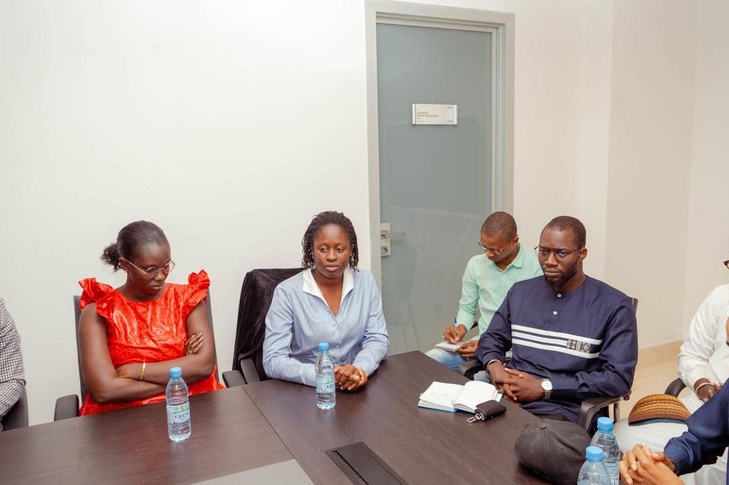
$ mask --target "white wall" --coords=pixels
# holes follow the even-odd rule
[[[6,0],[0,4],[0,216],[1,292],[22,333],[33,424],[50,420],[55,396],[78,391],[71,296],[79,291],[75,282],[90,275],[116,285],[123,281],[100,264],[97,257],[125,223],[142,218],[157,222],[168,233],[177,267],[170,279],[183,282],[187,273],[204,267],[211,275],[217,350],[222,370],[230,368],[240,285],[245,272],[256,267],[298,266],[301,235],[312,215],[333,207],[350,215],[360,235],[363,267],[369,267],[366,102],[363,2],[333,0],[248,2],[141,1],[87,0],[70,4],[40,0]],[[712,84],[697,82],[697,110],[693,113],[693,71],[685,78],[696,49],[697,16],[684,16],[678,1],[671,2],[660,18],[626,1],[545,0],[451,0],[432,4],[516,12],[515,146],[515,212],[525,246],[533,246],[543,225],[556,214],[574,214],[586,222],[590,252],[587,271],[641,298],[641,347],[664,325],[663,314],[683,315],[683,297],[682,276],[699,281],[704,273],[685,270],[687,215],[700,212],[706,201],[689,189],[716,170],[720,143],[700,150],[690,142],[694,124],[703,129],[717,121],[720,111],[698,105],[711,104]],[[712,72],[711,63],[722,56],[719,45],[699,60],[699,72]],[[681,16],[689,44],[681,45],[670,37]],[[718,213],[700,224],[712,240]],[[669,180],[667,190],[655,187],[654,170]],[[665,340],[679,339],[678,323],[672,323]],[[668,41],[671,56],[650,51]],[[700,45],[714,41],[711,33],[701,34]],[[692,149],[703,162],[691,168]],[[677,265],[668,270],[666,256]],[[649,25],[644,29],[632,15]]]
[[[729,43],[729,25],[725,22],[729,15],[729,3],[722,0],[703,0],[698,3],[699,25],[698,50],[696,71],[693,128],[692,162],[690,176],[690,192],[688,214],[686,272],[684,299],[683,324],[684,333],[699,304],[713,287],[729,282],[729,272],[720,264],[729,258],[729,229],[727,210],[729,206],[729,164],[726,157],[729,152],[729,120],[726,115],[729,111],[729,59],[726,54],[726,47]]]
[[[580,91],[582,107],[579,116],[578,151],[576,167],[576,185],[572,188],[576,195],[576,207],[573,214],[578,217],[586,224],[588,232],[588,257],[585,264],[585,271],[598,278],[606,278],[606,253],[608,188],[610,103],[612,58],[613,1],[586,2],[582,21],[583,29],[581,87]]]
[[[313,214],[332,207],[347,213],[362,234],[368,233],[367,175],[363,4],[342,1],[288,2],[99,1],[63,2],[18,0],[0,3],[0,144],[2,209],[0,213],[2,268],[0,291],[22,334],[32,422],[50,421],[55,397],[78,391],[71,294],[80,292],[76,282],[89,275],[116,285],[123,281],[100,264],[98,256],[125,223],[142,218],[157,222],[167,233],[177,265],[171,281],[185,281],[188,273],[204,267],[210,274],[218,354],[222,370],[230,368],[240,286],[245,272],[256,267],[292,267],[300,264],[300,239]],[[367,237],[362,238],[362,267],[370,266]]]
[[[639,298],[639,340],[641,348],[683,338],[682,325],[690,167],[693,129],[693,101],[698,25],[696,11],[684,8],[685,3],[678,0],[648,0],[639,2],[615,0],[613,26],[613,57],[610,123],[607,264],[606,278],[630,295]]]
[[[729,226],[725,224],[729,195],[724,183],[729,177],[729,166],[726,162],[729,97],[729,67],[724,48],[729,40],[729,28],[721,21],[729,12],[726,1],[700,1],[688,8],[686,2],[657,0],[637,2],[622,0],[615,2],[610,143],[610,193],[608,199],[608,261],[606,277],[625,291],[640,298],[639,317],[639,340],[642,347],[683,339],[689,323],[699,304],[712,288],[729,280],[729,275],[720,263],[729,257]]]

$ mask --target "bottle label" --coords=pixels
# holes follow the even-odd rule
[[[189,420],[190,418],[189,401],[180,405],[167,405],[167,410],[168,422],[177,423],[183,423]]]
[[[329,376],[321,376],[317,378],[316,385],[316,392],[320,394],[335,393],[335,380],[333,375]]]

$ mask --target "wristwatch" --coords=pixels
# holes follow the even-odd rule
[[[544,399],[550,399],[553,388],[552,382],[548,379],[543,379],[541,382],[541,386],[544,392]]]

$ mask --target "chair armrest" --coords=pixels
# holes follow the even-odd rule
[[[668,385],[664,393],[672,396],[678,397],[681,392],[686,386],[684,382],[679,378],[677,378]]]
[[[254,382],[261,382],[257,372],[253,359],[242,359],[239,361],[242,375],[247,384]]]
[[[605,407],[612,405],[617,406],[620,400],[628,400],[631,394],[631,390],[628,393],[622,396],[612,397],[599,397],[589,398],[583,401],[581,404],[579,419],[579,425],[587,431],[592,423],[595,416],[599,411]],[[616,421],[618,418],[616,415]]]
[[[246,380],[241,372],[237,370],[230,370],[222,373],[222,377],[225,384],[227,388],[239,386],[246,384]]]
[[[477,360],[473,360],[471,361],[467,361],[460,365],[459,372],[462,375],[472,380],[477,372],[484,369],[482,364]]]
[[[79,416],[79,400],[78,396],[74,394],[75,395],[68,395],[60,397],[56,401],[54,415],[54,421],[58,421],[63,419],[67,419]]]

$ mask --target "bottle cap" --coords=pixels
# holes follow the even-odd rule
[[[597,446],[589,446],[586,450],[586,457],[588,461],[593,462],[603,462],[603,449]]]
[[[172,367],[169,372],[170,378],[172,378],[181,377],[182,373],[181,368],[179,367]]]
[[[326,342],[322,342],[318,344],[318,349],[320,352],[329,350],[329,344]]]
[[[612,431],[613,429],[613,421],[611,418],[607,417],[599,417],[597,423],[597,429],[601,431]]]

